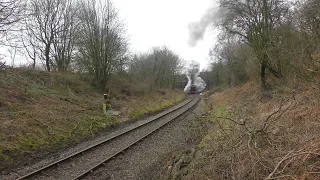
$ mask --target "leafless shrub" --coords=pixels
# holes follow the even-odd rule
[[[174,88],[176,79],[176,77],[180,72],[182,68],[182,59],[173,51],[164,46],[165,47],[154,47],[152,53],[146,53],[138,55],[135,55],[129,67],[129,72],[132,76],[134,80],[138,81],[143,82],[148,86],[148,92],[156,88]]]
[[[80,38],[78,43],[79,57],[78,63],[88,72],[94,76],[94,81],[96,86],[102,89],[105,89],[105,85],[110,79],[112,73],[117,69],[122,69],[125,63],[128,50],[128,45],[124,24],[120,19],[118,11],[114,4],[109,0],[105,1],[97,0],[92,1],[90,0],[79,1],[79,17],[80,22],[79,27],[79,34]]]
[[[300,178],[308,175],[311,176],[313,172],[317,172],[315,168],[319,162],[319,151],[316,139],[315,129],[320,126],[314,120],[302,121],[297,121],[297,117],[301,117],[299,107],[313,101],[312,107],[317,107],[317,101],[312,99],[312,94],[304,96],[289,96],[275,102],[276,97],[268,102],[260,103],[257,101],[245,101],[239,104],[230,106],[224,110],[217,110],[210,121],[214,123],[215,127],[203,141],[199,145],[201,149],[197,156],[202,161],[198,166],[202,166],[200,173],[206,174],[208,178],[213,177],[216,179],[260,179],[265,178],[273,179],[277,177],[285,177]],[[291,151],[293,152],[286,156]],[[299,149],[299,151],[292,151]]]
[[[24,22],[24,26],[22,36],[22,43],[28,55],[34,62],[34,68],[37,59],[41,60],[45,66],[46,70],[50,72],[54,68],[59,71],[66,71],[70,63],[72,57],[73,59],[75,48],[76,34],[76,30],[78,22],[76,18],[76,7],[73,0],[32,0],[28,2],[27,11],[28,15]]]
[[[0,60],[0,69],[2,70],[6,68],[6,62],[1,62]]]
[[[293,152],[295,151],[291,151],[283,157],[277,164],[274,169],[265,179],[267,180],[284,178],[285,177],[289,177],[293,179],[298,179],[291,175],[287,174],[283,175],[284,172],[290,165],[292,169],[292,165],[289,164],[292,164],[294,160],[295,161],[299,160],[303,162],[304,162],[309,159],[310,159],[311,156],[317,156],[318,158],[320,157],[320,153],[314,152],[307,152],[301,151]],[[304,173],[303,177],[305,177],[309,175],[310,174],[319,174],[320,167],[316,167],[314,170],[318,172],[310,172]],[[298,157],[302,157],[302,159],[300,158]]]

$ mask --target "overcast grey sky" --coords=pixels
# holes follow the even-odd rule
[[[184,60],[188,61],[195,60],[199,62],[201,69],[205,68],[208,64],[208,55],[209,51],[213,46],[217,32],[214,33],[211,27],[207,28],[205,33],[202,33],[215,17],[216,9],[212,8],[217,6],[217,0],[113,0],[114,4],[119,11],[120,18],[124,20],[130,40],[130,47],[132,52],[146,52],[155,46],[161,46],[165,45],[180,55]],[[25,59],[24,55],[20,58],[18,54],[15,61],[12,60],[11,53],[5,50],[7,48],[0,48],[0,51],[6,56],[7,64],[18,66],[26,64],[26,62],[20,59]],[[190,36],[190,27],[193,32],[193,36]],[[200,39],[200,41],[195,41],[196,39]]]
[[[211,14],[212,7],[217,6],[216,0],[114,0],[114,4],[119,10],[120,17],[122,18],[127,26],[127,30],[130,40],[131,50],[134,52],[145,52],[149,50],[154,46],[166,45],[180,55],[183,59],[188,61],[193,60],[199,61],[202,69],[208,64],[208,53],[214,42],[216,34],[212,30],[212,28],[208,27],[203,37],[196,45],[194,41],[190,42],[189,28],[191,23],[193,25],[201,24],[200,22],[207,24],[209,19],[203,17],[210,12]],[[194,38],[199,37],[196,33]],[[195,29],[202,31],[201,26],[200,29]]]

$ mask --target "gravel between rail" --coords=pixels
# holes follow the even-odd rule
[[[190,131],[190,127],[193,121],[202,114],[202,101],[200,101],[196,107],[192,109],[192,112],[187,112],[181,117],[171,122],[167,125],[141,142],[134,146],[132,148],[92,173],[84,179],[106,180],[107,179],[117,180],[136,179],[145,179],[147,180],[156,178],[163,167],[158,162],[160,158],[169,153],[182,148],[186,148],[189,144],[188,140]]]
[[[31,179],[70,179],[78,174],[82,171],[85,170],[92,165],[100,161],[105,157],[111,154],[118,149],[131,142],[137,139],[146,132],[149,132],[152,128],[152,127],[156,126],[164,121],[159,122],[155,122],[153,126],[146,126],[134,132],[135,133],[130,133],[130,138],[123,136],[116,141],[113,141],[93,150],[92,153],[84,154],[80,159],[76,158],[72,159],[72,161],[60,164],[58,167],[52,170],[43,172],[41,176],[36,176]],[[21,169],[15,172],[8,176],[2,176],[1,179],[12,179],[17,178],[17,175],[26,174],[26,173],[39,168],[46,164],[69,155],[81,149],[96,143],[102,140],[104,140],[100,138],[94,141],[88,142],[81,145],[63,153],[57,157],[52,157],[49,159],[44,160],[32,166]],[[145,121],[149,121],[151,117],[144,120],[141,120],[122,129],[111,133],[106,136],[112,136],[116,134],[131,128],[145,122]],[[181,102],[178,106],[184,103],[185,102]],[[169,116],[175,116],[173,114]]]

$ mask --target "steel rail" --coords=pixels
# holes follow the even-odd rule
[[[85,177],[98,168],[117,156],[137,143],[141,141],[146,138],[146,137],[150,135],[161,128],[179,117],[192,108],[199,102],[201,98],[198,97],[198,98],[195,103],[194,103],[181,113],[180,113],[171,119],[167,122],[166,122],[150,132],[132,143],[121,149],[116,152],[108,157],[101,161],[97,164],[93,166],[86,171],[79,175],[75,178],[72,180],[79,180]],[[194,100],[195,98],[190,101],[190,102]]]
[[[16,180],[20,180],[30,178],[40,173],[45,170],[46,170],[63,162],[77,156],[82,154],[86,152],[113,140],[117,138],[135,130],[146,125],[159,119],[180,109],[184,107],[191,102],[197,97],[195,96],[190,100],[186,101],[178,106],[175,107],[167,111],[160,113],[152,118],[150,120],[128,130],[115,135],[106,139],[102,141],[87,147],[87,148],[81,150],[63,158],[44,166],[44,167],[41,168],[27,174],[23,176],[17,178]]]

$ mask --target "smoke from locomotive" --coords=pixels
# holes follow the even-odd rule
[[[200,93],[205,89],[206,85],[206,84],[202,78],[197,76],[200,74],[200,64],[196,62],[192,61],[190,65],[187,74],[188,82],[185,88],[184,87],[184,92],[188,94],[193,94]]]

